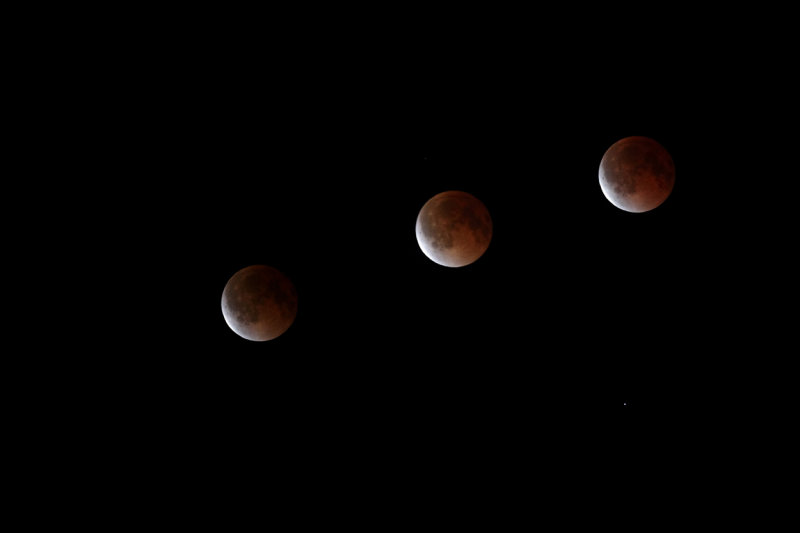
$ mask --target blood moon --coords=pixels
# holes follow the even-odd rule
[[[675,167],[671,156],[663,146],[651,138],[639,136],[634,136],[621,139],[608,148],[601,161],[599,169],[599,181],[603,194],[613,205],[625,211],[637,213],[649,211],[661,205],[671,194],[675,181]]]
[[[231,277],[224,287],[221,304],[224,318],[229,327],[238,335],[248,340],[255,341],[271,340],[283,334],[293,323],[297,312],[297,292],[291,280],[278,270],[268,265],[251,265],[240,270]]]
[[[492,237],[493,227],[489,211],[481,201],[469,193],[451,190],[439,193],[428,200],[421,209],[416,220],[416,235],[419,246],[425,255],[437,264],[449,267],[461,267],[472,263],[482,256],[489,246]]]

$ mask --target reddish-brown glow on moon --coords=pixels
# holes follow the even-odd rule
[[[666,149],[653,139],[639,136],[634,136],[620,139],[608,149],[601,160],[599,171],[599,179],[602,192],[613,205],[623,210],[636,213],[649,211],[661,205],[672,192],[675,180],[675,169],[673,161]]]
[[[250,341],[264,341],[273,339],[284,333],[294,321],[297,311],[297,294],[293,283],[282,273],[273,267],[265,265],[253,265],[244,268],[235,273],[226,284],[222,296],[222,311],[225,321],[232,330],[240,336]]]
[[[416,223],[416,235],[419,246],[425,255],[433,261],[441,265],[451,267],[459,267],[474,263],[487,249],[492,237],[493,226],[488,210],[480,200],[470,194],[460,191],[445,191],[434,196],[424,204],[418,215]]]

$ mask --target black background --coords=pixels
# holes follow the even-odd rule
[[[794,414],[792,359],[796,324],[795,94],[787,14],[694,10],[654,3],[642,6],[535,8],[470,7],[292,8],[205,5],[107,8],[39,7],[11,44],[9,86],[19,90],[6,106],[23,117],[11,130],[6,201],[9,212],[7,264],[23,272],[6,283],[30,307],[12,314],[7,362],[9,441],[23,453],[8,456],[24,472],[15,494],[35,507],[31,517],[149,520],[156,513],[181,521],[278,520],[354,520],[409,521],[438,511],[449,522],[486,516],[493,530],[505,516],[533,520],[553,508],[563,517],[598,497],[616,522],[631,520],[632,499],[656,507],[669,487],[678,486],[683,503],[720,481],[738,490],[746,458],[762,473]],[[449,188],[470,192],[486,204],[495,226],[488,251],[472,265],[452,270],[427,260],[414,239],[415,216],[430,197]],[[598,165],[608,146],[629,135],[651,136],[671,153],[676,167],[675,189],[663,204],[647,214],[624,213],[605,200],[598,183]],[[267,342],[246,342],[225,325],[220,306],[225,282],[242,267],[264,263],[283,271],[295,284],[299,296],[297,320],[282,336]]]

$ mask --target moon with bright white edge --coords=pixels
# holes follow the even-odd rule
[[[461,267],[472,263],[482,256],[489,246],[492,237],[493,227],[489,212],[483,203],[471,194],[460,191],[445,191],[434,196],[425,203],[419,212],[416,223],[416,238],[423,253],[435,263],[449,267]]]
[[[619,140],[608,149],[602,158],[599,169],[599,181],[603,194],[613,205],[628,212],[639,213],[649,211],[661,205],[671,194],[675,181],[675,168],[672,158],[665,148],[649,137],[633,136]]]
[[[247,340],[256,341],[272,340],[284,333],[293,324],[297,311],[297,295],[294,285],[283,273],[268,265],[253,265],[244,268],[235,273],[226,284],[222,294],[222,313],[227,324],[235,333]]]

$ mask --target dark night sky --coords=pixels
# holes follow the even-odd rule
[[[796,177],[796,141],[774,127],[796,131],[796,95],[785,40],[797,34],[778,27],[795,19],[772,12],[762,27],[752,12],[678,13],[665,4],[580,6],[505,11],[501,6],[386,11],[292,4],[293,14],[275,3],[246,10],[230,3],[110,11],[38,10],[30,33],[10,52],[26,69],[9,80],[32,98],[7,101],[27,122],[14,135],[25,159],[22,173],[9,166],[7,205],[24,207],[6,232],[26,245],[6,258],[11,267],[44,266],[34,279],[9,278],[33,307],[18,316],[36,329],[6,358],[27,368],[5,374],[23,392],[11,395],[10,416],[24,420],[11,439],[35,455],[14,457],[29,483],[16,492],[40,508],[40,493],[92,519],[97,508],[126,521],[165,511],[180,519],[229,524],[251,510],[270,524],[283,511],[295,520],[378,513],[386,521],[438,509],[450,519],[488,512],[493,531],[501,517],[554,507],[570,518],[580,496],[612,495],[623,520],[632,508],[628,495],[659,502],[647,482],[676,479],[684,502],[686,481],[715,461],[729,477],[740,473],[719,455],[759,439],[773,445],[762,429],[789,427],[782,412],[796,388],[789,366],[796,341],[796,207],[784,206]],[[432,195],[453,189],[472,193],[488,207],[495,229],[488,251],[472,265],[454,269],[432,263],[417,246],[414,229],[418,211]],[[652,212],[631,215],[609,204],[598,187],[598,166],[608,146],[632,134],[651,137],[668,149],[676,165],[673,195]],[[232,274],[252,264],[270,264],[292,279],[299,296],[297,320],[272,342],[246,342],[227,326],[221,312],[221,291]],[[50,321],[69,324],[62,335],[49,330]],[[54,301],[66,307],[52,314],[43,304]],[[35,47],[33,62],[17,52]]]

